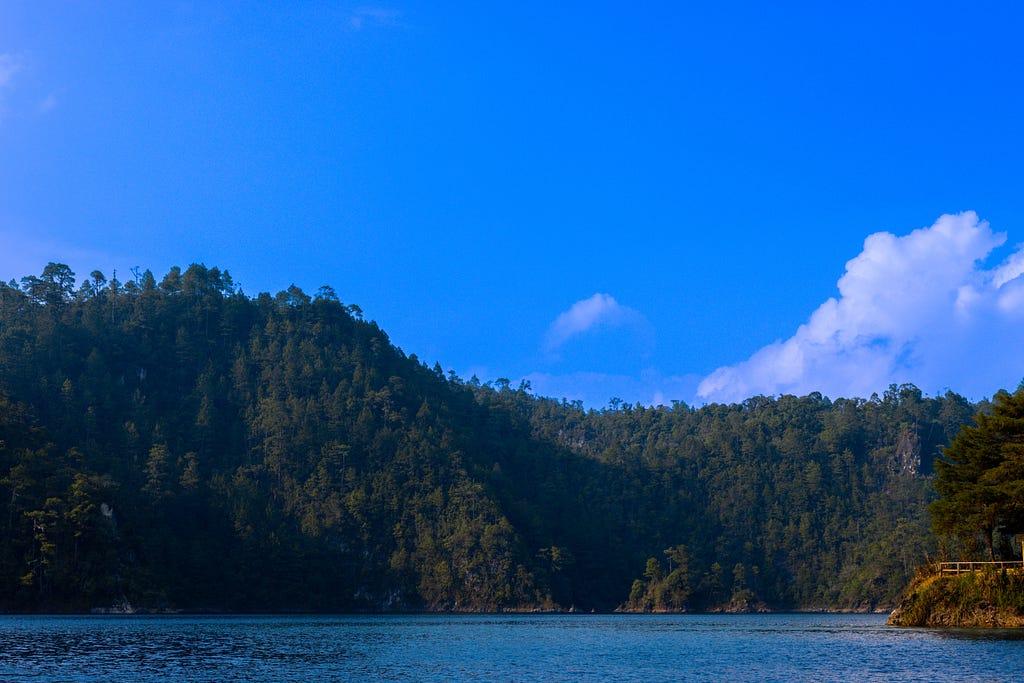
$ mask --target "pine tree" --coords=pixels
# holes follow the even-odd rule
[[[937,475],[934,487],[942,497],[931,505],[933,527],[938,534],[969,543],[978,535],[982,537],[990,558],[995,560],[995,535],[1024,531],[1024,384],[1013,394],[1002,391],[995,395],[990,413],[982,411],[975,416],[975,426],[965,425],[936,462]]]

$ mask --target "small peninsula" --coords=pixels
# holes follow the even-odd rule
[[[1024,627],[1024,573],[1019,564],[1013,569],[1001,567],[996,563],[993,567],[959,573],[948,573],[935,566],[929,571],[922,571],[910,585],[904,598],[891,614],[888,621],[888,625],[914,627],[965,628],[1013,628]]]
[[[890,616],[889,624],[903,626],[981,628],[1024,627],[1024,562],[1020,561],[1024,527],[1024,387],[1023,383],[1014,393],[998,392],[989,406],[984,406],[974,418],[974,425],[965,425],[935,463],[936,475],[934,486],[939,498],[930,505],[933,529],[944,541],[944,547],[966,558],[986,557],[987,561],[939,562],[920,568],[902,600]]]

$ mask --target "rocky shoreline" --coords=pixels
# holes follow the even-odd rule
[[[951,628],[1024,628],[1024,572],[1017,570],[993,570],[953,575],[944,575],[937,572],[921,572],[909,586],[904,597],[891,614],[887,623],[892,626]]]

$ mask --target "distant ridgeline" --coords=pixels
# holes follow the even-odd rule
[[[108,608],[256,611],[631,609],[635,610],[880,609],[894,604],[923,556],[936,550],[927,515],[935,457],[978,408],[955,394],[925,399],[913,385],[893,386],[881,397],[830,400],[821,396],[754,397],[740,404],[649,408],[618,403],[602,412],[532,395],[527,385],[466,381],[393,347],[385,333],[325,286],[313,297],[296,288],[250,298],[237,291],[227,271],[197,265],[171,271],[159,283],[148,270],[124,284],[95,271],[79,286],[67,266],[52,263],[40,274],[0,288],[0,611],[57,611]]]

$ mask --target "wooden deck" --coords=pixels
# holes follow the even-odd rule
[[[990,570],[1017,569],[1024,568],[1024,562],[1020,561],[971,562],[940,562],[940,574],[947,575],[955,575]]]

